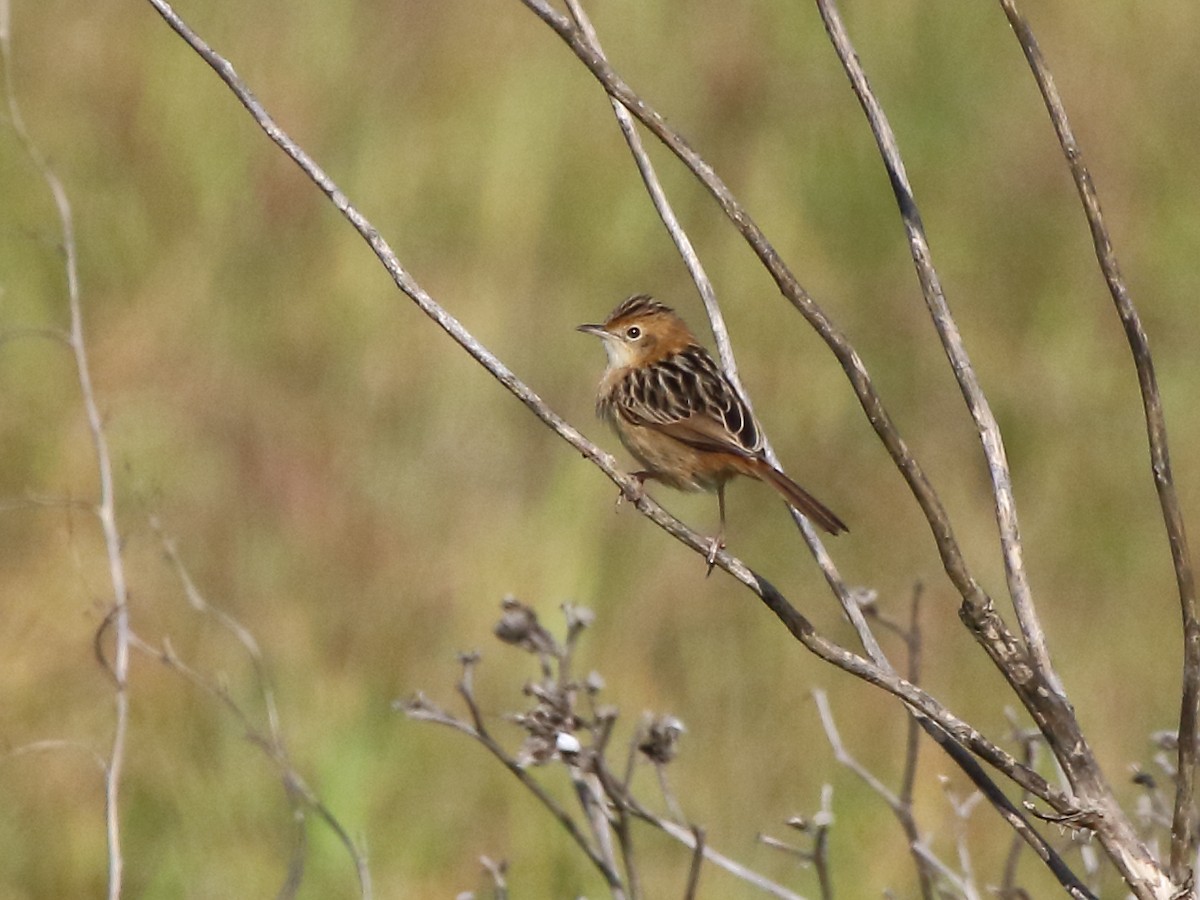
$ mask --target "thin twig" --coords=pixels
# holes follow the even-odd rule
[[[813,688],[812,695],[816,703],[821,723],[836,760],[856,775],[887,804],[894,814],[902,810],[902,803],[899,797],[882,783],[876,776],[867,769],[845,748],[833,718],[825,691]]]
[[[252,633],[234,617],[220,608],[209,603],[196,585],[178,553],[177,542],[166,533],[158,516],[151,516],[149,523],[151,528],[159,538],[165,556],[172,566],[190,605],[197,611],[211,617],[234,637],[242,645],[251,661],[267,715],[269,733],[273,742],[283,749],[284,743],[274,692],[262,651]]]
[[[292,765],[279,735],[260,729],[249,714],[237,701],[225,686],[211,679],[183,660],[175,650],[169,639],[163,639],[161,646],[153,646],[131,631],[130,638],[131,646],[184,677],[188,681],[217,700],[237,721],[246,739],[261,750],[276,769],[290,800],[298,798],[330,828],[351,857],[359,883],[360,898],[371,900],[373,890],[366,856],[343,825]],[[295,847],[283,890],[296,879]],[[299,807],[293,804],[293,813]]]
[[[616,804],[613,827],[617,834],[622,856],[622,860],[629,892],[631,897],[642,897],[643,895],[631,825],[631,818],[623,804]],[[605,765],[602,758],[598,762],[601,767]]]
[[[961,873],[958,882],[967,900],[981,900],[978,889],[975,884],[975,878],[966,836],[966,825],[973,810],[984,797],[980,792],[973,792],[963,801],[959,801],[950,789],[948,779],[943,779],[943,787],[944,793],[955,815],[956,825],[956,833],[955,844],[959,859],[959,869]]]
[[[700,851],[703,855],[704,859],[749,884],[780,900],[805,900],[802,896],[770,880],[711,848],[707,843],[700,843]],[[666,834],[695,852],[698,845],[696,836],[690,828],[660,818],[640,806],[631,809],[634,815],[661,830]]]
[[[68,497],[61,497],[31,494],[27,495],[18,499],[0,501],[0,513],[38,508],[52,508],[85,511],[94,514],[95,508],[93,503]]]
[[[898,794],[902,809],[898,814],[901,826],[905,833],[914,861],[923,900],[932,900],[934,887],[931,874],[923,864],[921,859],[912,849],[921,839],[913,812],[913,796],[920,746],[920,723],[916,716],[909,715],[906,725],[905,760],[901,784]],[[920,684],[922,653],[922,638],[919,615],[923,586],[919,583],[914,586],[911,600],[909,625],[904,637],[907,650],[907,679],[914,684]],[[1013,840],[1021,840],[1018,834]]]
[[[497,862],[483,855],[480,859],[481,865],[487,873],[493,885],[493,900],[506,900],[508,895],[507,884],[505,876],[507,867],[507,863],[503,860]]]
[[[958,873],[953,870],[932,853],[929,849],[922,845],[918,845],[915,849],[916,853],[922,857],[930,867],[934,870],[956,890],[961,897],[971,897],[969,886]]]
[[[1124,329],[1136,369],[1144,411],[1150,454],[1151,470],[1165,526],[1177,584],[1183,627],[1183,662],[1176,790],[1173,821],[1170,867],[1172,878],[1180,884],[1190,880],[1200,835],[1197,831],[1195,802],[1197,765],[1200,760],[1200,623],[1195,580],[1183,516],[1171,469],[1164,409],[1146,331],[1122,275],[1103,215],[1095,186],[1069,122],[1064,105],[1029,24],[1017,9],[1015,0],[1000,0],[1003,10],[1021,46],[1040,91],[1079,195],[1092,237],[1097,260]]]
[[[619,873],[616,859],[605,794],[598,778],[586,772],[579,767],[568,763],[567,768],[586,822],[591,830],[594,844],[608,871]],[[638,900],[637,892],[627,891],[625,882],[616,884],[610,883],[610,890],[615,900]]]
[[[302,880],[307,848],[305,809],[311,809],[333,830],[347,851],[356,870],[361,897],[368,900],[373,892],[366,855],[335,816],[307,785],[290,759],[265,658],[254,636],[238,619],[208,601],[195,583],[179,554],[176,541],[168,535],[157,516],[151,516],[149,525],[159,538],[165,557],[172,567],[190,606],[196,611],[213,619],[242,645],[251,661],[257,687],[266,715],[266,731],[261,730],[224,686],[216,684],[182,661],[166,642],[160,651],[140,641],[142,648],[166,665],[218,698],[235,715],[249,740],[262,749],[277,769],[292,811],[295,824],[295,836],[284,885],[278,894],[280,898],[296,896]]]
[[[402,708],[408,716],[451,726],[475,739],[498,760],[534,795],[559,823],[602,875],[612,891],[622,890],[621,876],[596,849],[571,816],[492,736],[486,728],[481,711],[475,698],[471,680],[473,666],[478,657],[464,657],[463,675],[457,687],[471,716],[473,725],[422,701],[402,704]]]
[[[84,333],[77,250],[72,209],[65,188],[31,137],[24,122],[13,85],[11,37],[11,15],[8,0],[0,0],[0,54],[3,58],[3,75],[10,124],[21,145],[53,197],[60,225],[70,319],[67,340],[72,352],[95,459],[99,496],[95,511],[101,527],[108,563],[114,610],[113,628],[115,645],[112,666],[115,685],[113,734],[105,778],[105,817],[108,848],[108,898],[115,900],[121,895],[123,867],[120,826],[120,793],[129,715],[128,680],[130,635],[127,585],[121,553],[121,538],[116,516],[113,475],[109,450],[93,385]]]
[[[692,829],[694,845],[688,877],[683,900],[695,900],[703,864],[706,835],[704,829],[693,824]]]
[[[691,241],[676,216],[637,130],[633,116],[617,99],[609,97],[614,113],[655,209],[677,249],[700,295],[712,328],[721,366],[745,401],[749,403],[739,378],[737,366],[727,328],[711,281]],[[584,37],[599,56],[605,58],[597,33],[579,0],[566,0],[568,9]]]

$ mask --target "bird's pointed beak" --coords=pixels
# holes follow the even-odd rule
[[[576,330],[583,333],[591,334],[598,337],[603,337],[607,333],[602,325],[598,324],[580,324]]]

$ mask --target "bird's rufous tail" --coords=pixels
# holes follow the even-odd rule
[[[792,506],[820,527],[832,535],[848,532],[848,528],[841,519],[823,504],[783,473],[764,461],[755,460],[752,474],[773,488]]]

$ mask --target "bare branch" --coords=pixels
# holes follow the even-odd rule
[[[698,888],[704,855],[705,841],[706,836],[704,829],[694,825],[692,831],[694,845],[687,883],[684,895],[684,900],[695,900],[696,894]]]
[[[128,724],[128,703],[127,684],[129,661],[130,629],[128,614],[128,594],[122,557],[120,532],[117,524],[111,459],[92,380],[84,334],[77,251],[72,208],[65,189],[27,130],[13,87],[10,0],[0,0],[0,54],[2,58],[6,100],[10,124],[22,147],[53,197],[59,221],[66,278],[70,323],[67,340],[73,355],[82,401],[92,442],[99,488],[99,500],[95,509],[100,524],[107,556],[113,603],[113,625],[115,644],[112,668],[115,683],[113,736],[105,776],[105,814],[108,849],[108,898],[115,900],[121,895],[123,862],[120,828],[120,792]],[[60,340],[57,331],[48,333]]]
[[[637,131],[633,116],[617,99],[609,97],[615,116],[657,213],[676,247],[701,297],[713,330],[721,366],[745,402],[749,401],[741,384],[731,343],[713,286],[690,239],[682,227],[669,201]],[[597,33],[579,0],[566,0],[571,15],[584,37],[598,56],[605,58]]]
[[[487,873],[492,882],[494,890],[493,896],[494,900],[506,900],[508,895],[506,877],[507,864],[505,860],[495,861],[484,855],[480,860],[481,865]]]
[[[45,739],[24,744],[14,748],[0,756],[0,761],[6,761],[37,753],[57,752],[66,750],[81,753],[94,763],[101,774],[107,773],[107,760],[93,748],[81,742],[62,739]]]
[[[459,683],[459,692],[466,704],[474,722],[474,727],[449,714],[435,716],[415,714],[412,705],[399,703],[400,708],[410,716],[449,725],[475,739],[511,772],[526,789],[530,791],[555,818],[603,876],[611,889],[621,890],[622,882],[619,874],[600,854],[583,833],[569,813],[556,801],[528,771],[497,742],[485,728],[470,682],[470,671],[477,657],[464,657],[464,676]]]
[[[939,742],[975,785],[981,797],[985,797],[1016,832],[1036,853],[1073,898],[1089,898],[1091,894],[1048,843],[1028,822],[1016,807],[985,774],[974,759],[966,755],[961,747],[954,743]],[[824,692],[815,689],[813,692],[827,737],[838,761],[856,774],[884,800],[905,828],[911,852],[917,853],[919,871],[931,855],[919,840],[912,840],[916,833],[915,824],[911,822],[911,810],[903,804],[900,799],[867,770],[844,748],[831,715]],[[924,717],[918,717],[918,721],[933,738],[938,741],[937,726]],[[905,825],[906,816],[910,824]]]
[[[1069,707],[1046,678],[1040,676],[1023,645],[1010,633],[989,598],[969,573],[937,495],[887,414],[857,353],[799,284],[746,211],[712,169],[678,133],[615,73],[605,59],[585,40],[580,30],[543,0],[521,0],[565,41],[606,90],[673,151],[707,188],[753,248],[782,291],[825,340],[842,363],[871,422],[918,499],[933,530],[945,570],[964,598],[962,613],[977,638],[1042,725],[1052,718],[1065,722],[1061,727],[1069,731],[1073,721]],[[817,655],[843,668],[865,662],[858,657],[848,660],[839,646],[827,644],[773,588],[764,592],[752,587],[796,637]],[[895,683],[895,677],[881,656],[873,661],[871,677],[858,668],[859,677],[882,679],[878,683]],[[994,765],[997,759],[991,747],[982,756]],[[1007,761],[999,767],[1012,778],[1014,770]],[[862,637],[870,631],[855,623]],[[854,607],[847,607],[848,615],[855,621]],[[736,566],[725,569],[738,577]],[[976,744],[963,735],[975,753]],[[945,733],[936,738],[944,747]],[[1063,746],[1076,746],[1076,742],[1064,741]],[[878,650],[868,642],[869,653]],[[767,586],[760,578],[756,585]]]
[[[594,844],[608,871],[618,873],[605,791],[600,779],[596,775],[586,772],[579,764],[581,754],[572,752],[562,754],[585,819],[591,831]],[[616,900],[638,900],[640,894],[635,890],[628,890],[625,882],[614,884],[610,882],[610,891]],[[630,885],[637,882],[631,879]]]
[[[280,733],[271,731],[272,725],[264,732],[225,686],[213,680],[183,660],[175,650],[168,637],[163,639],[161,646],[153,646],[131,631],[130,636],[131,646],[175,672],[218,701],[237,721],[246,739],[261,750],[277,771],[295,814],[306,808],[310,809],[330,828],[351,857],[359,883],[359,895],[365,900],[371,900],[373,892],[366,856],[342,824],[306,782],[290,761]],[[287,878],[282,892],[285,896],[290,886],[298,880],[298,855],[303,848],[294,845]]]
[[[1029,24],[1019,12],[1015,0],[999,0],[1029,63],[1078,191],[1092,237],[1097,260],[1123,326],[1136,369],[1147,428],[1152,473],[1166,530],[1179,594],[1184,638],[1177,785],[1174,810],[1170,867],[1172,878],[1181,884],[1190,880],[1200,838],[1196,828],[1196,769],[1200,756],[1200,612],[1197,605],[1195,580],[1182,512],[1171,469],[1165,415],[1147,335],[1120,270],[1095,187],[1069,122],[1064,105]]]

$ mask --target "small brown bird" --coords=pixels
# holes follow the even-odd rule
[[[835,514],[765,459],[762,430],[726,376],[676,312],[646,295],[635,295],[622,302],[602,324],[584,324],[577,329],[602,338],[609,364],[600,382],[596,406],[598,415],[611,424],[624,445],[647,470],[633,473],[640,480],[655,479],[682,491],[717,491],[720,511],[720,530],[712,542],[708,558],[710,568],[723,541],[725,518],[724,485],[737,474],[752,477],[770,485],[793,507],[834,536],[849,529]]]

